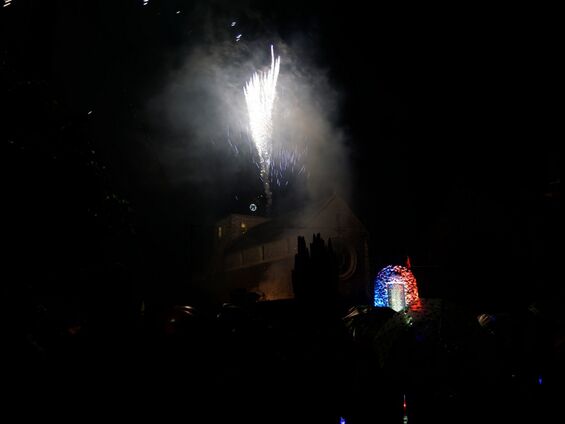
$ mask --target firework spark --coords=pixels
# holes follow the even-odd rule
[[[280,66],[280,55],[275,59],[273,46],[271,46],[271,67],[265,72],[256,72],[246,84],[243,90],[247,105],[251,137],[257,149],[260,159],[261,178],[263,182],[265,192],[267,199],[267,209],[270,209],[272,201],[272,195],[269,180],[269,174],[271,161],[272,145],[272,114],[276,92],[276,87]]]

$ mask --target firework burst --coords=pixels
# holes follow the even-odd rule
[[[267,208],[269,211],[272,201],[272,193],[270,187],[270,170],[272,150],[272,114],[276,93],[276,87],[280,66],[280,56],[275,58],[273,46],[271,46],[271,66],[267,71],[254,73],[243,89],[246,101],[249,119],[249,125],[252,139],[256,147],[260,160],[260,173],[264,188],[267,201]]]

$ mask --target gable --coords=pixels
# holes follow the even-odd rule
[[[365,228],[349,207],[346,202],[339,197],[334,195],[316,212],[315,211],[307,221],[307,226],[313,228],[334,228],[341,231],[366,232]]]

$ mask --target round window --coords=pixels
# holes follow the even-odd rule
[[[341,281],[345,281],[351,278],[355,272],[357,267],[357,253],[350,243],[340,238],[332,238],[332,246],[337,259],[339,278]]]

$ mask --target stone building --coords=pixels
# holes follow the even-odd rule
[[[263,300],[287,299],[293,297],[291,274],[294,264],[294,258],[297,248],[297,236],[303,236],[310,242],[313,234],[319,233],[327,241],[330,237],[339,262],[340,294],[344,297],[355,301],[366,302],[369,297],[369,285],[368,233],[362,224],[344,201],[335,195],[325,201],[306,209],[271,219],[258,216],[234,214],[228,216],[217,223],[215,229],[215,256],[213,261],[211,277],[214,281],[214,286],[221,288],[221,297],[227,299],[230,292],[237,288],[257,292]]]

